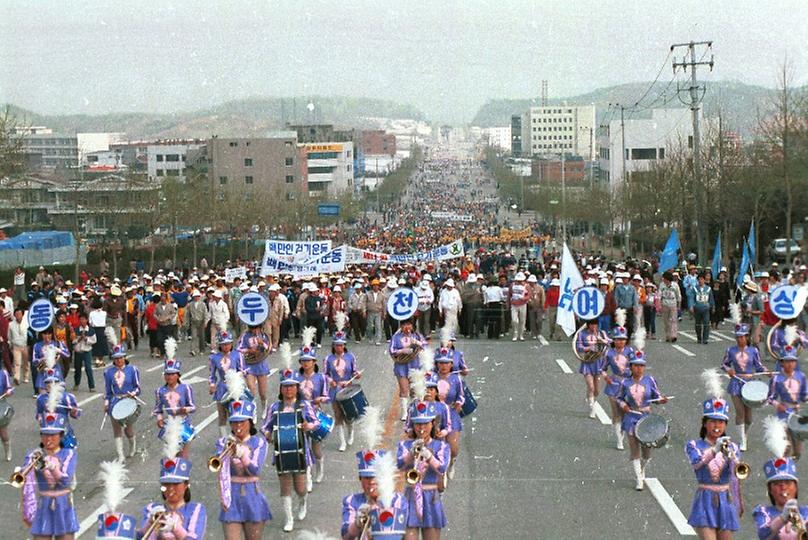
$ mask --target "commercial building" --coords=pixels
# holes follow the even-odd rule
[[[362,153],[366,156],[394,156],[396,153],[396,136],[392,134],[388,134],[383,130],[363,130],[360,135],[361,139],[360,146]]]
[[[494,127],[484,128],[482,131],[482,138],[486,140],[488,145],[502,151],[510,153],[512,150],[512,137],[511,126],[507,126],[503,127]]]
[[[595,106],[583,106],[554,105],[555,106],[532,107],[521,117],[521,157],[565,153],[582,157],[589,162],[595,158]]]
[[[301,146],[306,156],[305,165],[305,173],[307,181],[307,189],[310,196],[338,195],[346,190],[353,189],[354,185],[354,155],[352,142],[329,142],[327,143],[306,143]]]
[[[76,168],[79,164],[79,153],[78,140],[75,135],[70,135],[55,133],[49,128],[42,126],[35,126],[27,128],[20,128],[13,130],[11,134],[22,136],[22,154],[40,155],[42,167],[51,169],[60,168]],[[32,161],[39,162],[39,158],[34,157]]]
[[[560,158],[554,157],[548,158],[536,158],[532,160],[531,167],[531,176],[540,183],[560,183],[562,178],[562,162]],[[586,169],[584,160],[579,156],[566,156],[563,163],[564,179],[568,186],[581,185],[586,178]]]
[[[201,140],[168,140],[155,142],[146,146],[147,166],[147,173],[149,180],[155,181],[167,177],[176,177],[179,181],[184,182],[185,178],[186,161],[188,152],[202,147],[206,143]]]
[[[522,157],[523,153],[522,134],[522,115],[512,115],[511,120],[511,152],[513,157],[518,158]]]
[[[79,133],[76,135],[79,154],[79,161],[82,166],[88,166],[87,155],[105,151],[109,151],[112,144],[124,142],[124,134],[117,132],[99,132],[97,133]]]

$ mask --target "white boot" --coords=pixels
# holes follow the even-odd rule
[[[311,466],[306,468],[306,492],[311,493],[313,486],[312,472],[312,468]]]
[[[324,475],[324,456],[316,460],[316,471],[315,482],[318,484],[322,482]]]
[[[447,475],[450,480],[454,480],[455,470],[455,465],[456,459],[452,458],[450,462],[449,466],[447,470]]]
[[[345,426],[341,425],[339,426],[338,427],[338,431],[340,443],[338,451],[343,452],[346,450],[346,443],[344,427]]]
[[[353,423],[349,423],[347,428],[348,432],[347,437],[347,442],[348,446],[352,446],[354,439],[354,427]]]
[[[400,397],[400,404],[402,412],[402,415],[400,419],[402,421],[406,421],[408,413],[408,406],[409,402],[408,398],[404,397]]]
[[[595,398],[593,397],[589,397],[588,400],[589,405],[590,409],[589,417],[593,419],[596,418],[595,409]]]
[[[644,487],[644,480],[642,470],[641,460],[637,459],[632,460],[632,464],[635,474],[636,480],[636,484],[635,489],[638,491],[642,491]]]
[[[261,419],[264,420],[266,419],[267,409],[266,404],[266,400],[261,400]]]
[[[624,443],[623,445],[624,438],[624,434],[620,423],[616,423],[613,427],[615,432],[616,440],[616,448],[619,450],[624,450]]]
[[[512,341],[517,341],[518,337],[517,339],[517,334],[516,330],[514,330],[513,337],[512,336]]]
[[[302,496],[298,496],[298,506],[297,519],[301,521],[305,519],[307,514],[307,494]]]
[[[10,444],[10,442],[5,442],[4,440],[3,444],[5,452],[5,460],[9,463],[12,459],[12,452]]]
[[[129,448],[128,457],[134,457],[136,452],[136,439],[134,438],[128,438]]]
[[[282,529],[286,532],[291,532],[294,527],[294,520],[292,510],[292,501],[291,496],[285,496],[281,497],[284,511],[285,519],[285,523]]]
[[[740,451],[747,451],[747,438],[746,425],[742,424],[737,426],[740,434]]]
[[[119,437],[114,438],[114,439],[118,460],[122,462],[125,461],[125,456],[123,448],[123,438]]]
[[[220,435],[222,438],[226,438],[230,435],[229,428],[227,425],[223,425],[225,426],[219,426]]]
[[[650,458],[646,459],[641,459],[641,472],[643,480],[645,480],[646,476],[646,471],[647,465],[650,460]]]

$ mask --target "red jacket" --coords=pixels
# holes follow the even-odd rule
[[[551,286],[546,293],[546,301],[545,308],[550,307],[557,307],[559,299],[560,291],[560,287],[556,286]]]

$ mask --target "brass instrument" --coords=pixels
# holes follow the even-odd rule
[[[234,455],[237,443],[234,438],[229,437],[224,448],[219,454],[211,457],[208,461],[208,468],[210,472],[217,473],[221,470],[224,458]]]
[[[572,349],[575,356],[579,361],[586,363],[590,363],[596,360],[602,356],[610,345],[610,341],[604,341],[599,338],[597,343],[598,347],[596,350],[591,351],[587,351],[582,354],[578,352],[577,347],[578,335],[586,326],[586,324],[582,324],[574,334],[572,338]]]
[[[424,442],[422,439],[418,439],[413,443],[411,451],[415,456],[412,468],[406,472],[406,483],[411,486],[413,486],[422,481],[422,475],[418,468],[423,459],[421,450],[424,448]]]
[[[40,450],[32,454],[32,461],[24,468],[17,467],[10,477],[9,483],[16,488],[22,488],[26,481],[26,477],[32,469],[44,467],[44,455]]]
[[[789,511],[788,523],[790,523],[797,536],[798,540],[808,540],[808,532],[806,529],[805,524],[798,510],[793,508],[792,507]]]
[[[412,342],[411,348],[413,349],[411,353],[400,353],[396,354],[393,358],[395,363],[400,364],[408,364],[413,360],[417,358],[422,348],[420,344],[416,342]]]
[[[152,520],[151,524],[145,529],[144,533],[143,538],[149,538],[152,534],[158,527],[162,528],[165,524],[164,520],[168,513],[167,511],[163,510],[154,512],[149,516]]]
[[[772,348],[772,340],[775,332],[777,328],[783,326],[783,321],[778,319],[778,322],[771,328],[767,334],[766,339],[766,347],[768,351],[770,356],[775,360],[779,361],[780,357],[776,354]],[[799,353],[799,349],[801,346],[801,342],[798,338],[795,342],[791,343],[787,343],[786,345],[792,345],[797,349],[797,353]]]
[[[737,456],[734,450],[731,446],[729,440],[725,440],[721,450],[730,461],[736,461],[734,472],[739,481],[747,479],[751,471],[750,467],[746,462],[737,461]]]

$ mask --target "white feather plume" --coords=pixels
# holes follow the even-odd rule
[[[451,342],[451,329],[447,326],[443,326],[440,331],[440,341],[442,347],[449,347]]]
[[[632,345],[635,350],[644,351],[646,344],[646,329],[643,327],[635,329],[632,338]]]
[[[426,347],[419,352],[420,367],[425,373],[434,371],[435,362],[434,361],[435,353],[433,349],[429,347]]]
[[[164,457],[172,459],[175,458],[182,448],[181,437],[184,425],[184,421],[183,417],[175,416],[169,416],[165,419],[163,443],[164,441],[163,452]],[[235,371],[230,369],[230,372]]]
[[[44,362],[47,369],[53,369],[56,364],[56,360],[58,351],[57,346],[52,344],[52,345],[44,347]]]
[[[735,325],[742,323],[741,309],[740,304],[734,302],[729,305],[729,310],[731,319]]]
[[[306,326],[302,331],[302,346],[311,346],[315,344],[315,340],[317,331],[315,327]]]
[[[347,324],[347,315],[342,311],[337,311],[334,316],[334,321],[335,327],[337,331],[343,331]],[[316,336],[316,330],[315,333]]]
[[[292,363],[291,346],[287,341],[280,344],[279,349],[280,360],[284,370],[292,369]]]
[[[765,445],[774,456],[780,458],[784,456],[788,444],[786,423],[775,416],[769,416],[763,419],[764,439]]]
[[[107,339],[110,350],[119,344],[118,335],[112,326],[106,326],[105,329],[105,335]]]
[[[375,471],[378,494],[378,500],[383,508],[391,508],[395,492],[396,476],[397,471],[395,457],[392,452],[386,452],[383,456],[377,457],[373,462],[373,467]]]
[[[117,508],[123,501],[125,497],[124,483],[128,480],[128,472],[123,461],[114,461],[100,462],[99,469],[98,478],[104,486],[104,499],[109,512],[115,512]]]
[[[409,371],[410,387],[414,396],[417,401],[423,401],[426,391],[425,371],[421,369],[414,369]]]
[[[227,390],[227,395],[230,399],[237,400],[241,399],[244,394],[247,387],[245,378],[242,372],[240,372],[234,369],[230,369],[225,372],[225,383]]]
[[[166,354],[166,359],[175,359],[176,355],[177,345],[177,341],[172,337],[167,337],[164,343],[164,347]]]
[[[784,335],[785,343],[792,346],[796,343],[798,339],[798,335],[797,326],[793,324],[785,325],[784,331]]]
[[[375,406],[367,406],[364,413],[357,422],[359,430],[365,440],[365,447],[368,449],[374,449],[378,447],[381,440],[384,426],[381,421],[381,410]]]
[[[623,308],[619,308],[615,310],[615,322],[617,326],[624,327],[626,322],[626,310]]]
[[[338,540],[336,537],[330,536],[325,533],[320,531],[318,528],[313,531],[307,531],[309,530],[300,531],[298,535],[298,540]]]
[[[721,375],[716,368],[711,368],[703,371],[701,377],[708,395],[714,398],[722,398],[724,395],[724,390]]]
[[[65,384],[62,382],[53,382],[50,386],[46,403],[46,410],[52,413],[56,412],[57,408],[61,402],[65,392]]]

